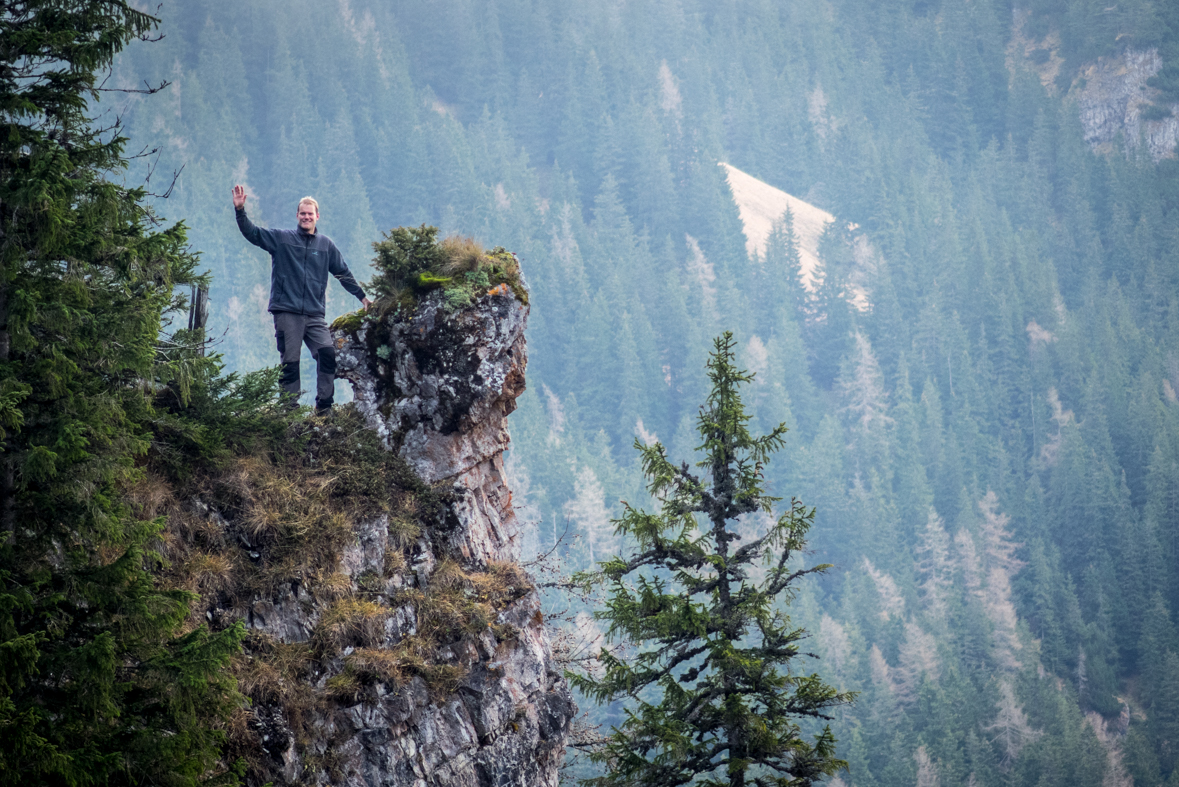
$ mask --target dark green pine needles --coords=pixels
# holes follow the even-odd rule
[[[793,627],[782,609],[791,599],[795,583],[805,575],[825,571],[829,566],[795,569],[793,558],[802,550],[815,513],[796,500],[763,534],[747,538],[737,532],[738,518],[758,512],[770,513],[777,498],[765,495],[762,470],[770,455],[784,446],[784,424],[758,439],[750,435],[738,387],[754,377],[734,367],[734,342],[730,332],[717,339],[708,366],[712,390],[698,418],[704,476],[669,462],[664,445],[636,443],[659,513],[648,513],[625,504],[615,531],[637,545],[633,556],[601,562],[599,572],[579,578],[584,582],[602,581],[609,586],[609,602],[596,616],[609,622],[608,639],[632,642],[637,652],[629,660],[603,649],[598,671],[569,676],[577,688],[600,703],[625,699],[625,720],[592,758],[605,765],[606,774],[584,782],[595,787],[645,785],[808,785],[846,766],[835,755],[835,740],[826,726],[808,742],[799,724],[808,719],[828,719],[831,708],[850,702],[853,696],[826,685],[818,675],[798,673],[795,663],[806,631]]]
[[[126,141],[88,116],[98,96],[98,79],[126,43],[152,35],[158,21],[119,0],[28,0],[5,3],[0,18],[0,785],[193,785],[232,778],[218,763],[225,720],[241,701],[226,668],[245,631],[240,625],[217,633],[187,625],[192,595],[159,587],[150,570],[163,560],[158,550],[161,521],[139,517],[125,494],[143,475],[153,427],[161,418],[150,395],[207,367],[210,359],[181,356],[160,345],[161,320],[176,307],[175,288],[197,280],[182,226],[159,228],[144,191],[119,185]]]

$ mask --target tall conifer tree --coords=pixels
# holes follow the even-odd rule
[[[163,316],[177,305],[173,288],[196,280],[182,225],[160,230],[142,189],[128,189],[107,178],[126,164],[117,127],[102,129],[88,114],[98,94],[98,78],[126,43],[152,33],[158,21],[121,0],[27,0],[5,3],[0,18],[0,435],[0,512],[0,784],[43,785],[196,784],[213,775],[219,753],[217,722],[231,710],[236,694],[225,668],[244,631],[239,626],[213,636],[204,627],[184,633],[190,595],[157,588],[146,568],[161,559],[152,549],[162,523],[141,518],[123,501],[150,443],[151,395],[161,381],[184,378],[184,370],[156,351]]]
[[[661,503],[658,515],[626,506],[615,533],[637,543],[637,551],[627,559],[616,557],[600,564],[600,578],[609,584],[610,600],[597,617],[610,623],[608,636],[636,644],[639,652],[628,661],[605,649],[600,655],[602,673],[571,676],[577,688],[601,703],[627,697],[626,718],[594,758],[607,764],[607,774],[587,781],[591,785],[729,785],[809,785],[847,765],[835,757],[835,740],[826,726],[807,742],[798,720],[829,719],[828,712],[852,698],[795,667],[806,632],[793,626],[780,606],[789,600],[799,579],[829,567],[794,568],[815,513],[796,501],[757,538],[744,536],[737,520],[744,515],[769,514],[776,499],[764,493],[763,470],[769,456],[784,445],[785,424],[758,438],[750,434],[739,388],[754,377],[734,366],[735,343],[730,332],[716,339],[708,365],[711,391],[698,419],[704,478],[669,461],[663,444],[637,445],[651,494]],[[766,566],[764,580],[754,581],[763,560]]]

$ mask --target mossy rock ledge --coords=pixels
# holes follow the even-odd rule
[[[377,310],[335,330],[339,375],[353,384],[357,401],[300,427],[308,438],[296,459],[245,458],[206,484],[172,529],[169,553],[183,581],[203,598],[194,620],[219,628],[241,620],[250,630],[235,670],[241,690],[251,701],[230,724],[228,758],[247,762],[246,784],[388,787],[555,787],[576,708],[551,649],[535,585],[520,565],[518,527],[501,459],[508,442],[506,420],[524,386],[526,305],[507,287],[499,287],[459,310],[447,310],[430,294],[409,313]]]

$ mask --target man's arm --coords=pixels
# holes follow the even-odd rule
[[[329,258],[329,270],[340,282],[347,291],[362,301],[363,308],[367,309],[371,306],[371,302],[366,295],[344,261],[338,249],[333,244]]]
[[[257,227],[248,218],[245,211],[246,195],[244,187],[240,185],[235,185],[232,191],[233,202],[237,224],[242,235],[252,244],[272,253],[278,249],[274,231]]]

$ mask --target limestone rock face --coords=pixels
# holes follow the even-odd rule
[[[337,374],[353,383],[356,403],[368,421],[427,483],[451,483],[460,499],[455,509],[461,527],[452,535],[453,545],[468,559],[478,563],[519,558],[518,525],[504,477],[502,455],[509,442],[506,421],[524,387],[524,371],[527,360],[524,333],[529,309],[502,285],[461,311],[447,311],[440,296],[429,297],[410,315],[366,324],[354,333],[336,331]]]
[[[413,313],[366,321],[356,332],[336,332],[339,374],[353,383],[358,408],[389,449],[405,459],[447,509],[438,519],[446,526],[414,536],[417,545],[395,548],[390,513],[350,523],[353,538],[338,556],[333,591],[292,582],[229,609],[210,609],[208,617],[215,627],[239,618],[259,641],[275,643],[273,649],[311,647],[330,625],[341,600],[380,608],[379,624],[345,633],[357,641],[332,651],[307,672],[302,688],[281,684],[273,692],[297,699],[272,701],[257,692],[246,723],[265,762],[260,770],[276,785],[328,785],[347,787],[555,787],[575,707],[561,671],[553,659],[537,593],[515,568],[503,568],[519,557],[517,523],[503,471],[502,453],[508,442],[506,419],[524,388],[526,307],[506,288],[497,288],[466,308],[454,312],[428,297]],[[368,680],[361,689],[340,689],[359,656],[397,652],[423,625],[413,602],[446,585],[443,568],[451,572],[506,572],[506,583],[518,589],[494,606],[495,620],[453,638],[433,658],[459,676],[450,683],[428,682],[428,668],[398,680]],[[218,518],[220,527],[234,533],[235,524],[205,506],[202,516]],[[387,569],[388,554],[395,552],[404,563],[394,572]]]
[[[547,638],[533,620],[538,617],[539,601],[533,592],[505,612],[502,621],[515,626],[520,633],[514,641],[497,643],[493,637],[486,636],[474,653],[468,654],[470,671],[453,698],[443,702],[436,701],[419,678],[396,694],[386,694],[373,701],[344,706],[322,722],[326,740],[332,740],[331,754],[344,764],[334,784],[350,787],[489,787],[503,785],[526,787],[555,787],[574,706],[562,679],[553,671]],[[289,777],[297,777],[297,768],[288,768]]]
[[[1079,112],[1087,143],[1099,150],[1109,150],[1120,134],[1128,152],[1144,142],[1154,162],[1176,155],[1176,144],[1179,139],[1179,104],[1171,106],[1173,116],[1149,122],[1141,117],[1142,109],[1151,103],[1156,92],[1146,82],[1162,68],[1163,62],[1155,48],[1144,50],[1128,50],[1120,56],[1099,59],[1081,70],[1083,81],[1076,93]]]

